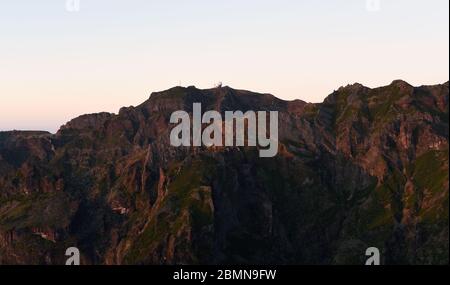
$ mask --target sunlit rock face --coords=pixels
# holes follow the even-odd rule
[[[394,81],[390,86],[372,89],[356,84],[340,88],[318,105],[299,101],[284,101],[268,94],[260,94],[223,87],[205,90],[178,87],[151,95],[147,101],[136,107],[122,108],[118,115],[105,113],[85,115],[70,121],[55,134],[40,132],[0,132],[0,264],[65,264],[65,249],[75,246],[81,251],[81,264],[364,264],[367,247],[378,247],[384,264],[448,264],[448,142],[449,134],[448,83],[434,86],[413,87],[402,81]],[[202,103],[202,110],[231,111],[279,111],[279,151],[274,158],[260,158],[255,147],[171,147],[169,139],[172,126],[169,121],[172,113],[179,110],[192,112],[193,103]]]

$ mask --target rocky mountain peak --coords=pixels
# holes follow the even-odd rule
[[[385,264],[448,264],[448,188],[449,92],[448,85],[413,87],[403,81],[394,81],[391,85],[372,89],[356,84],[341,88],[326,98],[323,103],[309,104],[299,100],[285,101],[270,95],[224,87],[207,89],[177,87],[153,94],[139,106],[122,108],[118,114],[101,113],[81,116],[67,123],[57,134],[20,132],[0,133],[0,264],[65,264],[63,251],[69,243],[81,250],[85,263],[104,264],[364,264],[363,259],[366,248],[375,246],[382,251]],[[275,158],[261,159],[255,147],[172,147],[169,141],[171,112],[179,110],[192,111],[192,103],[202,103],[202,110],[279,111],[279,152]]]

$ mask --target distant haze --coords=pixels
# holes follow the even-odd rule
[[[219,81],[234,88],[270,93],[285,100],[300,99],[311,102],[319,102],[340,86],[356,82],[372,87],[386,85],[395,79],[403,79],[414,85],[445,83],[449,77],[449,0],[379,0],[380,5],[367,5],[366,0],[274,0],[270,1],[262,0],[164,0],[80,0],[80,10],[66,9],[66,0],[0,1],[0,130],[23,129],[36,129],[54,132],[69,119],[82,114],[102,111],[117,112],[121,106],[136,105],[147,99],[152,91],[160,91],[177,85],[210,88]]]

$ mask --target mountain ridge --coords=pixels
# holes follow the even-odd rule
[[[164,94],[171,92],[176,92],[180,90],[196,90],[204,92],[213,92],[218,89],[222,90],[240,92],[244,94],[249,94],[265,96],[275,98],[280,101],[287,104],[289,103],[293,104],[295,103],[301,105],[313,105],[322,104],[326,102],[329,97],[333,96],[334,92],[329,95],[320,103],[313,103],[307,102],[301,99],[286,100],[278,98],[274,95],[269,93],[258,93],[252,92],[248,90],[234,89],[228,86],[225,86],[218,88],[198,89],[194,86],[183,87],[181,86],[177,86],[163,91],[153,92],[147,100],[140,104],[136,106],[122,107],[117,114],[115,113],[101,112],[103,113],[94,113],[82,115],[80,117],[99,114],[103,114],[118,115],[122,112],[129,108],[141,108],[147,104],[151,102],[152,97],[153,95],[153,99],[158,98],[164,97]],[[394,81],[390,84],[385,86],[374,88],[370,88],[363,85],[359,83],[349,84],[346,86],[342,86],[338,88],[338,92],[339,91],[357,88],[365,90],[369,90],[385,88],[393,86],[399,86],[415,88],[422,88],[432,86],[448,86],[449,82],[448,81],[442,84],[434,85],[424,85],[415,87],[403,80],[399,79]],[[72,119],[74,120],[79,117]]]
[[[356,84],[340,88],[328,96],[323,103],[307,103],[300,100],[285,101],[270,95],[226,87],[207,89],[177,87],[154,93],[141,105],[121,108],[118,114],[102,113],[83,115],[68,122],[56,134],[11,132],[0,134],[0,264],[64,264],[64,249],[73,245],[81,249],[83,264],[364,264],[365,248],[372,246],[380,248],[384,264],[448,264],[448,82],[438,85],[414,87],[403,81],[396,80],[390,85],[372,89]],[[254,148],[243,147],[201,148],[171,147],[169,141],[171,112],[181,110],[191,112],[193,102],[202,104],[202,110],[279,111],[279,155],[271,159],[261,159]]]
[[[397,85],[408,86],[414,88],[421,88],[435,86],[448,86],[450,81],[440,84],[432,85],[428,85],[414,86],[405,81],[401,79],[396,79],[391,82],[391,84],[379,87],[373,88],[367,87],[362,84],[357,82],[340,87],[332,93],[325,97],[323,101],[318,103],[313,103],[305,101],[299,98],[290,100],[286,100],[278,98],[274,95],[269,93],[257,93],[242,89],[235,89],[229,86],[224,86],[220,88],[226,90],[232,90],[240,92],[248,93],[252,93],[257,95],[261,95],[274,97],[281,101],[288,103],[311,104],[322,104],[326,101],[328,97],[332,96],[336,91],[348,89],[358,88],[370,90],[384,88]],[[198,89],[193,85],[187,87],[177,86],[168,89],[163,91],[152,92],[148,99],[142,103],[136,106],[121,107],[118,113],[110,112],[89,113],[78,116],[72,119],[58,129],[56,133],[63,127],[68,123],[74,120],[81,118],[85,118],[91,116],[105,116],[109,115],[112,116],[116,116],[127,109],[132,108],[138,108],[148,103],[152,96],[161,96],[164,94],[178,89],[179,90],[191,89],[203,91],[213,91],[217,89],[217,87],[204,89]],[[5,131],[0,131],[0,133],[19,132],[50,132],[43,130],[3,130]]]

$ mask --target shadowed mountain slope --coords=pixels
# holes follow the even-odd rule
[[[448,192],[449,84],[414,87],[403,81],[395,81],[388,86],[372,89],[356,84],[340,88],[319,104],[281,100],[269,94],[261,94],[224,87],[205,90],[178,87],[152,94],[147,101],[136,107],[122,108],[118,114],[101,113],[81,116],[67,123],[55,134],[40,132],[0,132],[0,264],[65,264],[65,248],[76,246],[82,251],[82,264],[364,264],[367,247],[379,247],[384,264],[448,264]],[[252,147],[176,148],[169,145],[170,115],[177,110],[192,112],[192,103],[202,103],[203,110],[279,111],[279,152],[275,158],[259,158],[257,149]]]

